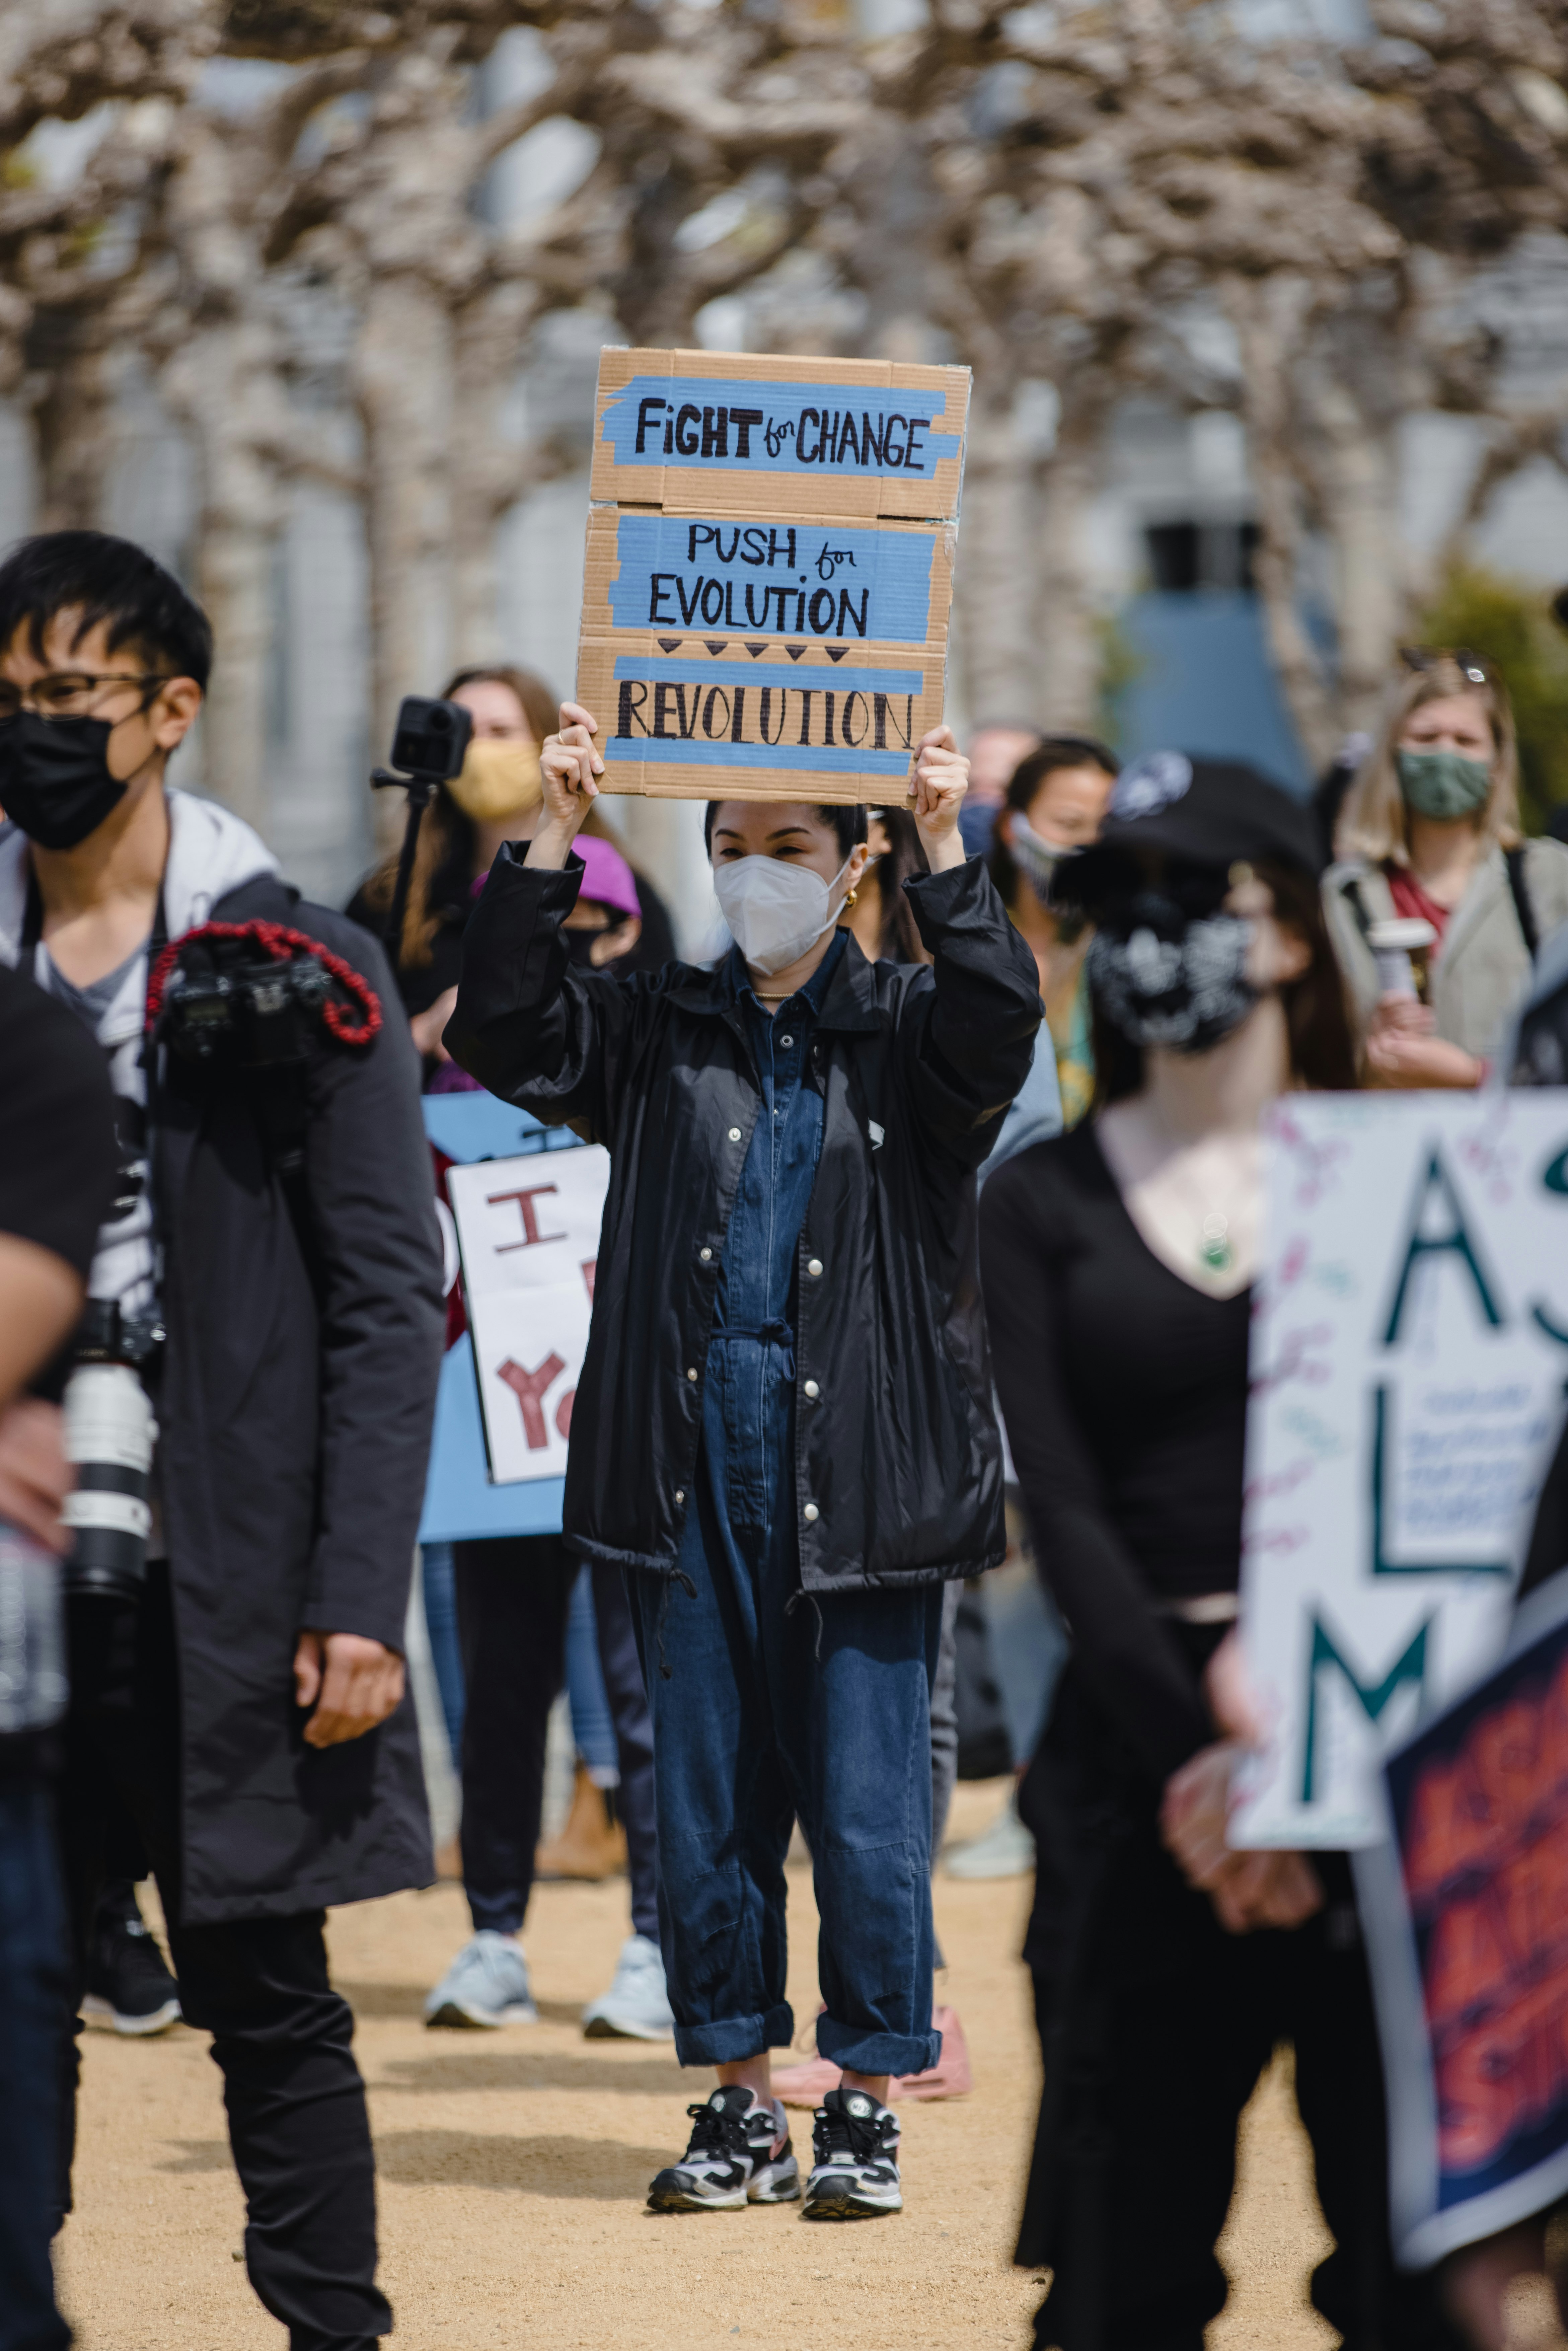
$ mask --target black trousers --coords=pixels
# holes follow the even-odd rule
[[[563,1678],[565,1634],[572,1586],[581,1562],[555,1534],[459,1542],[454,1546],[458,1624],[466,1689],[461,1765],[463,1801],[461,1839],[465,1887],[476,1928],[516,1933],[523,1923],[531,1889],[541,1815],[548,1717]],[[658,1940],[652,1731],[622,1572],[595,1565],[593,1585],[600,1656],[615,1729],[620,1772],[619,1808],[627,1834],[633,1925],[639,1933]]]
[[[1055,2272],[1034,2332],[1040,2351],[1201,2351],[1205,2325],[1223,2308],[1228,2284],[1214,2250],[1232,2198],[1238,2118],[1279,2043],[1294,2044],[1297,2105],[1312,2146],[1318,2196],[1336,2245],[1312,2277],[1312,2303],[1354,2351],[1463,2351],[1464,2340],[1443,2314],[1433,2278],[1396,2269],[1388,2228],[1386,2127],[1380,2055],[1368,1977],[1345,1856],[1314,1855],[1328,1896],[1324,1909],[1298,1931],[1226,1935],[1207,1896],[1189,1888],[1158,1839],[1156,1788],[1144,1780],[1070,1667],[1048,1733],[1024,1782],[1019,1806],[1039,1844],[1039,1880],[1028,1945],[1046,2074],[1041,2113],[1017,2260]]]
[[[174,1629],[166,1567],[154,1563],[139,1606],[92,1597],[69,1604],[71,1701],[59,1801],[60,1833],[72,1937],[73,2001],[79,2006],[92,1915],[104,1871],[106,1836],[117,1799],[133,1818],[158,1882],[185,2021],[213,2034],[212,2054],[222,2072],[233,2157],[246,2197],[246,2257],[250,2282],[267,2310],[288,2328],[291,2351],[360,2351],[392,2327],[391,2308],[376,2285],[375,2169],[362,2081],[352,2053],[352,2012],[329,1982],[322,1910],[205,1927],[181,1925],[179,1697]],[[78,2071],[76,2043],[67,2035],[63,2111],[73,2115]],[[60,2208],[69,2210],[68,2130]]]
[[[0,2351],[67,2351],[71,2333],[56,2308],[49,2247],[57,2188],[59,2051],[68,2038],[65,1924],[57,1859],[51,1786],[31,1761],[8,1758],[0,1766],[0,2066],[5,2128],[0,2133]]]

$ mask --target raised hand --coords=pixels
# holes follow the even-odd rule
[[[546,738],[540,757],[545,817],[528,852],[528,862],[536,866],[560,869],[600,789],[597,778],[603,771],[603,762],[591,742],[598,730],[595,716],[580,705],[563,702],[559,710],[560,730]]]
[[[915,750],[909,789],[917,830],[932,872],[946,870],[965,862],[965,853],[958,828],[958,813],[968,784],[968,759],[958,752],[951,727],[945,724],[927,732]]]

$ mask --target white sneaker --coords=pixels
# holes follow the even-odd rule
[[[538,2011],[532,2000],[527,1961],[515,1938],[497,1930],[479,1930],[463,1949],[424,2003],[426,2026],[495,2028],[509,2023],[538,2022]]]
[[[694,2126],[685,2158],[656,2174],[649,2190],[648,2209],[664,2213],[745,2208],[751,2203],[778,2203],[800,2199],[800,2174],[782,2107],[775,2102],[766,2105],[742,2085],[716,2088],[705,2103],[686,2108]]]
[[[828,2092],[813,2120],[813,2167],[807,2184],[803,2218],[820,2220],[854,2220],[895,2214],[903,2210],[899,2159],[900,2127],[897,2118],[866,2092],[841,2085]]]
[[[608,1991],[584,2007],[582,2021],[586,2038],[624,2037],[646,2041],[673,2039],[674,2022],[659,1945],[635,1932],[622,1946],[613,1981]]]
[[[1036,1865],[1035,1839],[1019,1817],[1016,1788],[1001,1813],[983,1836],[957,1847],[945,1862],[946,1874],[956,1878],[972,1880],[1002,1879],[1028,1875]]]

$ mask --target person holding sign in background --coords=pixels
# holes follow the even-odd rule
[[[1502,1024],[1528,985],[1538,945],[1568,919],[1568,848],[1551,839],[1523,840],[1519,819],[1517,741],[1508,689],[1488,661],[1469,650],[1405,649],[1384,726],[1345,798],[1335,835],[1338,858],[1323,883],[1330,929],[1363,1025],[1369,1082],[1404,1088],[1472,1088],[1482,1082]]]
[[[929,1706],[945,1582],[981,1572],[1003,1557],[1002,1474],[973,1254],[973,1176],[1027,1072],[1040,1014],[1033,966],[978,859],[966,862],[956,826],[967,769],[944,726],[919,743],[909,789],[929,873],[904,885],[931,965],[872,964],[836,923],[867,862],[863,809],[765,799],[710,801],[706,826],[717,894],[737,944],[717,967],[621,979],[571,964],[560,935],[582,876],[572,845],[603,773],[593,716],[569,704],[543,757],[547,815],[525,856],[501,852],[471,923],[447,1050],[500,1096],[607,1144],[612,1156],[587,1354],[574,1405],[563,1522],[575,1551],[628,1570],[653,1721],[664,1948],[681,2062],[718,2067],[685,2155],[653,2181],[653,2209],[678,2212],[797,2199],[802,2189],[782,2107],[771,2098],[768,2049],[789,2043],[783,1863],[797,1814],[813,1855],[821,1917],[819,2053],[843,2072],[818,2111],[805,2210],[814,2218],[871,2217],[901,2210],[897,2122],[885,2105],[889,2079],[933,2065]]]
[[[1036,1899],[1026,1944],[1045,2057],[1045,2092],[1017,2261],[1055,2273],[1035,2327],[1037,2344],[1198,2351],[1228,2290],[1214,2248],[1232,2197],[1238,2118],[1279,2039],[1294,2040],[1298,2102],[1314,2148],[1318,2192],[1339,2249],[1315,2273],[1313,2302],[1355,2350],[1452,2344],[1429,2283],[1396,2273],[1388,2239],[1383,2103],[1375,2027],[1345,1856],[1230,1852],[1226,1845],[1229,1767],[1251,1724],[1232,1638],[1240,1555],[1249,1294],[1259,1252],[1260,1118],[1291,1088],[1354,1085],[1351,1029],[1317,892],[1318,858],[1309,812],[1249,768],[1159,752],[1122,772],[1097,843],[1061,871],[1075,907],[1097,925],[1087,964],[1093,1003],[1097,1114],[1063,1136],[1025,1151],[988,1179],[980,1207],[982,1274],[1001,1404],[1039,1556],[1072,1632],[1073,1652],[1019,1802],[1040,1848]]]

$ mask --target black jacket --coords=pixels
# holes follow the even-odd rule
[[[306,1746],[290,1670],[299,1628],[360,1633],[402,1649],[443,1329],[439,1244],[414,1055],[381,949],[358,927],[267,876],[235,889],[214,907],[214,920],[280,920],[324,943],[366,977],[381,998],[384,1025],[367,1049],[345,1049],[322,1035],[306,1070],[303,1245],[248,1085],[214,1083],[170,1051],[155,1099],[153,1188],[165,1258],[162,1304],[168,1336],[160,1395],[159,1468],[178,1637],[183,1719],[182,1832],[186,1924],[297,1912],[431,1881],[430,1834],[412,1699],[364,1739],[320,1751]]]
[[[1002,1474],[975,1258],[974,1175],[1027,1071],[1041,1012],[1034,963],[978,861],[906,884],[932,966],[869,965],[852,938],[829,985],[815,1029],[808,1078],[825,1100],[821,1155],[799,1246],[795,1478],[802,1586],[810,1592],[973,1575],[1003,1557]],[[575,900],[581,869],[533,870],[507,852],[497,860],[465,939],[463,977],[446,1048],[495,1093],[609,1146],[612,1157],[586,1360],[574,1402],[564,1512],[567,1542],[591,1558],[669,1573],[675,1566],[697,1455],[708,1342],[727,1226],[761,1096],[727,964],[712,973],[683,965],[624,979],[569,970],[558,927]]]

